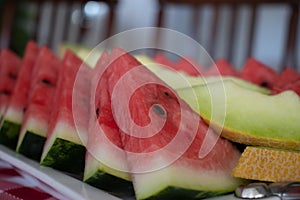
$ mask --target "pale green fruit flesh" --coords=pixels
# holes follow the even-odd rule
[[[182,89],[177,91],[180,97],[184,100],[207,121],[213,122],[214,127],[223,128],[223,136],[234,141],[247,144],[258,145],[264,145],[274,147],[279,147],[300,150],[300,100],[298,95],[290,90],[277,95],[266,95],[246,88],[229,80],[224,81],[219,81],[191,88]]]

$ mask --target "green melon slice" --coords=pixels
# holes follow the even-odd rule
[[[173,70],[166,67],[163,67],[155,63],[156,64],[152,64],[149,60],[145,66],[157,76],[175,90],[182,89],[187,87],[191,87],[217,81],[221,81],[230,80],[242,86],[255,91],[266,94],[271,94],[271,90],[256,85],[237,77],[231,76],[211,76],[207,77],[203,76],[190,76],[187,74],[182,72],[178,72]]]
[[[48,166],[70,174],[75,177],[81,179],[83,174],[86,149],[85,147],[87,142],[87,129],[89,117],[88,110],[89,112],[89,94],[91,69],[83,63],[83,61],[70,51],[67,51],[61,64],[57,86],[57,88],[54,99],[54,103],[55,107],[52,111],[49,123],[49,129],[47,135],[47,139],[45,144],[40,162],[41,165]]]
[[[240,86],[232,81],[227,80],[208,84],[178,91],[179,96],[184,100],[207,121],[210,121],[211,125],[218,129],[223,128],[222,132],[222,136],[232,141],[244,144],[289,149],[300,150],[300,100],[298,95],[290,90],[277,95],[266,95]]]
[[[117,49],[112,51],[111,60],[115,59],[101,77],[100,82],[102,93],[96,93],[95,111],[98,121],[98,132],[94,135],[89,135],[89,140],[95,144],[87,149],[96,157],[88,162],[95,166],[87,166],[86,174],[96,177],[95,172],[100,171],[99,162],[106,164],[115,171],[104,170],[112,175],[126,180],[126,176],[121,176],[129,174],[133,182],[136,199],[170,199],[174,198],[191,199],[209,197],[233,191],[241,182],[230,175],[241,153],[228,141],[217,136],[203,121],[198,114],[191,110],[187,104],[177,97],[175,92],[156,76],[144,67],[131,56],[122,50]],[[212,147],[202,158],[199,154],[202,144],[204,149]],[[97,132],[95,127],[92,133]],[[164,127],[160,125],[165,121]],[[203,145],[205,137],[206,145]],[[150,120],[152,124],[148,127]],[[181,133],[178,137],[177,131]]]

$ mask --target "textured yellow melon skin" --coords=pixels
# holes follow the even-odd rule
[[[254,180],[273,182],[285,182],[300,181],[300,151],[288,151],[276,149],[260,147],[252,147],[248,146],[242,154],[237,164],[233,170],[232,175],[236,177]]]
[[[229,129],[225,127],[221,128],[210,120],[203,118],[206,123],[210,125],[213,129],[220,130],[222,130],[221,135],[223,137],[229,140],[234,142],[252,146],[259,146],[275,148],[282,149],[286,149],[300,151],[300,141],[292,140],[287,140],[270,138],[257,136],[234,131]]]

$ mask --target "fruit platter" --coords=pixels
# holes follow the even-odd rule
[[[237,188],[256,182],[263,183],[271,187],[271,183],[285,183],[300,182],[300,75],[295,69],[288,67],[279,72],[253,58],[248,59],[240,71],[223,59],[216,60],[212,66],[204,67],[187,58],[181,58],[175,61],[160,53],[150,58],[132,54],[121,48],[102,51],[94,67],[87,63],[73,50],[67,49],[59,57],[46,46],[39,46],[31,40],[27,45],[24,56],[21,58],[8,49],[2,50],[0,56],[0,115],[1,119],[0,136],[0,158],[45,183],[69,199],[216,199],[239,199],[236,192]],[[279,199],[271,195],[266,199]]]

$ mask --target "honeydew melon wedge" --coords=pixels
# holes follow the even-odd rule
[[[175,90],[176,90],[188,87],[193,87],[198,85],[202,85],[207,83],[219,81],[223,81],[230,80],[246,88],[266,94],[271,94],[271,90],[268,89],[263,87],[257,86],[257,85],[236,77],[232,76],[211,76],[207,77],[203,76],[191,76],[183,72],[179,72],[160,65],[156,63],[154,63],[150,61],[145,60],[145,66],[157,76]]]
[[[290,90],[277,95],[266,95],[246,88],[229,80],[210,83],[192,88],[181,89],[177,91],[180,97],[183,99],[197,112],[214,128],[219,130],[222,129],[222,136],[232,141],[248,145],[253,145],[280,148],[281,149],[289,149],[300,150],[300,100],[298,95]]]
[[[254,180],[264,181],[271,182],[289,182],[300,181],[300,170],[299,166],[300,156],[300,151],[291,151],[279,149],[270,148],[262,147],[258,147],[248,146],[244,151],[241,156],[237,164],[233,170],[233,176],[243,178]]]

